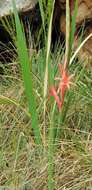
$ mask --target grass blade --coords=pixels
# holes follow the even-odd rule
[[[69,44],[70,34],[70,11],[69,0],[66,0],[66,48],[65,57],[65,61],[64,65],[65,69],[68,67],[69,59],[70,49],[69,51],[70,42]]]
[[[70,56],[71,58],[71,54],[72,46],[74,42],[74,36],[76,29],[76,19],[78,8],[78,1],[76,0],[75,3],[74,8],[74,12],[72,18],[71,24],[71,28],[70,41]]]
[[[51,40],[52,26],[53,13],[54,9],[54,5],[55,1],[53,1],[52,6],[52,11],[50,17],[51,15],[48,29],[48,34],[46,48],[47,48],[46,51],[46,64],[45,68],[44,81],[43,98],[44,96],[44,145],[45,143],[45,122],[46,108],[46,98],[48,90],[48,75],[52,73],[49,73],[49,69],[48,71],[49,65],[49,60],[50,54]]]
[[[19,104],[14,100],[4,96],[0,95],[0,105],[4,104],[2,105],[7,105],[10,104],[8,105],[12,104],[16,106],[19,106]]]
[[[19,59],[21,65],[23,78],[24,84],[26,95],[28,101],[29,111],[31,115],[32,125],[32,127],[34,131],[35,140],[37,144],[41,144],[41,139],[40,130],[38,124],[38,119],[36,109],[36,104],[34,95],[33,90],[33,84],[32,77],[30,71],[29,59],[27,49],[25,37],[19,18],[18,13],[16,7],[15,1],[14,0],[12,1],[13,3],[14,15],[16,28],[17,38],[17,43]]]
[[[70,60],[70,63],[69,64],[71,65],[73,61],[79,52],[80,50],[84,45],[87,41],[88,40],[92,37],[92,33],[88,35],[79,46],[75,52],[74,53]]]
[[[40,0],[38,1],[41,15],[42,23],[45,37],[46,39],[45,28],[45,17],[44,10],[44,6],[43,2],[44,4],[43,0]]]

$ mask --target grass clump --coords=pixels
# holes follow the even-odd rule
[[[8,65],[4,75],[0,75],[1,80],[0,91],[0,159],[0,186],[2,189],[31,190],[55,190],[77,190],[92,189],[92,153],[91,148],[92,140],[92,97],[91,93],[92,89],[92,78],[91,71],[88,70],[75,60],[75,56],[83,44],[80,45],[78,50],[73,54],[72,49],[72,45],[74,38],[75,22],[77,7],[77,1],[75,8],[75,15],[72,20],[71,36],[69,36],[68,31],[70,24],[70,20],[69,1],[67,0],[66,7],[67,21],[66,26],[66,50],[65,59],[63,59],[64,55],[62,48],[60,46],[56,47],[54,54],[50,51],[51,43],[51,38],[52,22],[54,3],[53,1],[48,1],[47,11],[45,15],[44,10],[45,2],[40,0],[39,1],[43,25],[45,46],[36,53],[33,51],[31,55],[31,60],[29,59],[23,28],[20,22],[14,1],[13,1],[16,31],[16,40],[18,57],[15,63],[11,63],[16,69],[11,72],[11,64]],[[62,75],[65,74],[66,78],[73,74],[73,84],[68,91],[68,83],[63,80],[64,84],[60,83],[60,90],[58,87],[58,82],[53,80],[59,75],[58,68],[58,64]],[[53,86],[55,94],[51,93],[54,96],[50,96],[50,91]],[[64,61],[63,68],[59,63]],[[60,91],[61,96],[58,95]],[[46,22],[47,16],[49,16]],[[60,82],[61,80],[61,74],[60,76]],[[47,27],[46,29],[45,23]]]

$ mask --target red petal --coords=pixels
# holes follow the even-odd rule
[[[55,96],[54,97],[58,106],[59,110],[61,109],[61,104],[62,104],[58,95],[57,94],[57,93],[54,87],[51,87],[50,92],[51,96]]]

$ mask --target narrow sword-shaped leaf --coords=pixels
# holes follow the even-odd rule
[[[28,101],[29,111],[31,115],[31,119],[32,123],[31,124],[34,131],[35,141],[37,144],[41,144],[41,139],[40,130],[38,124],[38,120],[36,108],[36,104],[34,95],[33,90],[33,84],[32,77],[30,71],[29,59],[27,49],[26,41],[22,26],[21,25],[20,21],[16,7],[15,0],[12,0],[13,4],[14,15],[16,28],[17,38],[17,43],[19,59],[21,65],[23,78],[24,84],[26,95]]]

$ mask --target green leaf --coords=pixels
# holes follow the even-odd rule
[[[29,111],[30,112],[32,121],[31,124],[34,131],[35,141],[37,144],[41,144],[41,137],[38,121],[38,119],[36,107],[36,103],[34,94],[33,89],[33,83],[32,76],[30,70],[29,58],[28,55],[26,41],[25,36],[22,25],[21,25],[20,21],[16,7],[15,0],[12,0],[13,4],[14,15],[16,28],[17,38],[17,43],[18,51],[19,61],[21,65],[22,71],[22,73],[24,84],[26,96],[28,101]]]

